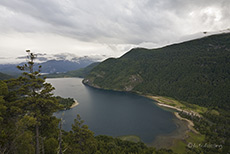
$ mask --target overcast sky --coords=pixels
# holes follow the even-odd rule
[[[182,39],[186,36],[206,31],[217,31],[230,28],[230,0],[0,0],[0,61],[6,58],[21,56],[26,55],[25,50],[29,49],[36,53],[45,53],[49,54],[66,53],[71,53],[78,56],[93,55],[119,56],[126,52],[133,47],[144,47],[153,48],[172,43]]]

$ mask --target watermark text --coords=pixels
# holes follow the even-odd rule
[[[206,143],[195,143],[189,142],[187,146],[189,148],[212,148],[221,149],[224,147],[220,144],[216,144]]]

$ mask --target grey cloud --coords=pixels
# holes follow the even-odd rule
[[[40,32],[49,33],[53,33],[70,37],[85,41],[89,41],[108,44],[112,43],[119,44],[140,44],[144,42],[152,42],[156,44],[163,41],[164,42],[175,40],[186,33],[195,33],[204,29],[211,29],[215,30],[219,28],[227,27],[227,24],[230,23],[229,14],[230,1],[228,0],[174,0],[141,0],[137,1],[131,0],[127,1],[119,0],[113,0],[109,1],[103,0],[96,0],[98,1],[88,0],[81,1],[69,0],[58,1],[56,0],[9,0],[1,0],[0,4],[13,13],[12,18],[8,18],[5,28],[9,25],[18,31],[32,32],[36,33]],[[215,17],[201,12],[200,11],[207,7],[217,7],[220,11],[222,18],[216,24]],[[192,12],[196,12],[196,17],[193,18],[188,15]]]
[[[20,56],[22,57],[18,57],[15,59],[27,59],[27,56]]]
[[[47,55],[45,54],[35,54],[37,55],[36,60],[41,62],[46,61],[49,59],[45,57]],[[21,57],[18,57],[15,59],[24,60],[24,61],[29,57],[25,56],[19,56]]]

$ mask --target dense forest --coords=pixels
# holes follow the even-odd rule
[[[230,33],[224,33],[177,44],[167,46],[162,48],[154,49],[135,48],[128,52],[120,58],[112,58],[108,59],[96,66],[84,80],[83,82],[88,85],[98,88],[109,89],[123,91],[129,91],[144,95],[163,96],[173,98],[183,103],[182,105],[192,107],[193,105],[198,105],[207,108],[207,111],[201,113],[201,117],[196,117],[181,113],[182,116],[193,121],[196,129],[202,134],[205,135],[205,141],[200,145],[221,145],[221,147],[198,147],[189,149],[187,150],[193,153],[226,153],[230,152],[230,142],[229,138],[230,134],[230,102],[229,104],[230,96]]]
[[[95,137],[93,132],[89,130],[87,125],[84,125],[83,121],[79,115],[77,115],[72,126],[72,130],[69,132],[62,130],[62,125],[63,121],[53,116],[53,113],[63,109],[63,105],[60,104],[58,100],[60,98],[53,96],[52,92],[55,88],[50,84],[45,82],[45,80],[40,73],[41,65],[38,70],[34,70],[34,60],[37,56],[27,50],[29,60],[28,63],[17,67],[24,72],[23,75],[15,79],[3,80],[5,81],[0,80],[0,154],[45,154],[52,154],[61,153],[72,154],[125,154],[129,153],[142,154],[150,154],[154,153],[161,154],[173,153],[172,150],[161,149],[157,150],[152,147],[147,147],[144,143],[140,142],[136,143],[106,136],[97,136]],[[70,98],[69,102],[72,102]]]

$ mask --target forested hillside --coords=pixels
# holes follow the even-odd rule
[[[151,49],[137,48],[133,49],[118,59],[111,58],[106,60],[93,69],[84,81],[84,83],[100,88],[136,92],[144,94],[167,96],[180,100],[203,106],[213,106],[221,108],[230,109],[229,105],[230,91],[230,33],[220,34],[186,42],[172,45],[156,49]]]

